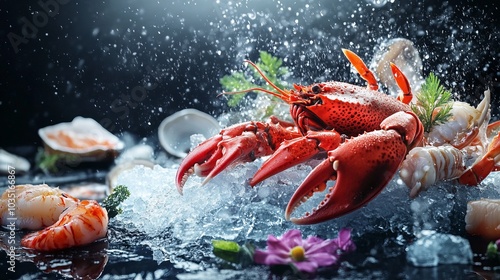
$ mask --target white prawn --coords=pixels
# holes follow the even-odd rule
[[[67,208],[77,203],[78,199],[68,194],[57,188],[52,188],[45,184],[39,185],[32,185],[28,184],[24,185],[18,185],[12,189],[10,188],[5,191],[0,199],[0,221],[3,226],[9,225],[14,220],[16,229],[21,229],[36,230],[44,228],[53,224],[58,220],[61,213]]]
[[[52,188],[47,185],[42,185],[20,185],[7,189],[0,200],[0,220],[2,224],[10,229],[19,229],[40,230],[29,234],[20,241],[22,246],[38,250],[47,251],[62,249],[91,243],[106,236],[108,223],[108,215],[106,209],[100,206],[96,200],[80,200],[56,188]]]
[[[416,147],[409,152],[400,169],[400,177],[403,181],[410,189],[410,197],[414,198],[421,192],[426,190],[435,183],[439,181],[453,179],[458,177],[466,170],[464,159],[461,151],[450,145],[445,145],[436,147],[432,146],[420,147]]]
[[[415,197],[422,191],[426,190],[436,182],[446,180],[459,179],[460,184],[477,185],[492,171],[497,170],[496,166],[500,160],[500,141],[498,136],[494,137],[497,132],[500,122],[496,122],[488,125],[489,120],[490,94],[488,89],[484,94],[485,96],[476,109],[463,102],[454,102],[451,112],[452,115],[448,122],[433,127],[426,137],[424,142],[429,146],[415,148],[409,152],[400,169],[400,177],[410,190],[410,196]]]

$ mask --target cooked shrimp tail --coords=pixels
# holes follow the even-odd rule
[[[89,244],[106,236],[108,223],[108,218],[107,211],[99,205],[97,201],[91,200],[84,200],[70,207],[63,212],[56,223],[42,230],[30,234],[24,237],[21,241],[21,245],[28,248],[44,251],[56,250]]]

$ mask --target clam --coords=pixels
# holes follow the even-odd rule
[[[191,136],[197,134],[203,135],[203,137],[208,138],[218,133],[221,129],[221,128],[217,120],[211,116],[198,110],[189,108],[177,112],[164,119],[160,125],[158,131],[159,141],[162,147],[171,155],[181,158],[185,157],[191,148]]]
[[[124,144],[121,140],[101,126],[101,125],[91,118],[86,118],[78,116],[71,122],[61,123],[43,128],[38,131],[39,135],[44,143],[45,151],[50,154],[58,154],[70,156],[75,156],[82,161],[95,161],[112,158],[116,157],[120,150],[124,149]]]
[[[481,199],[477,200],[468,202],[467,207],[467,212],[465,218],[466,226],[466,230],[469,234],[473,235],[477,235],[482,237],[486,239],[493,240],[500,239],[500,199]]]

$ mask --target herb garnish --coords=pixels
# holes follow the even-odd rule
[[[440,84],[440,80],[431,72],[429,76],[425,81],[421,88],[420,92],[417,96],[417,103],[410,105],[412,109],[419,118],[423,125],[425,132],[429,132],[433,126],[444,123],[450,118],[452,105],[451,92],[447,90]]]

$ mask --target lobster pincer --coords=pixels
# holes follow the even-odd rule
[[[348,140],[332,151],[328,152],[328,158],[313,169],[296,191],[290,200],[285,212],[286,218],[297,224],[310,224],[322,222],[347,214],[365,205],[381,192],[397,171],[401,163],[410,149],[419,144],[423,133],[423,127],[415,114],[411,112],[399,112],[389,117],[381,123],[381,129],[366,133]],[[315,193],[324,191],[329,180],[335,180],[334,186],[330,187],[325,197],[317,207],[300,218],[291,218],[292,212]]]

